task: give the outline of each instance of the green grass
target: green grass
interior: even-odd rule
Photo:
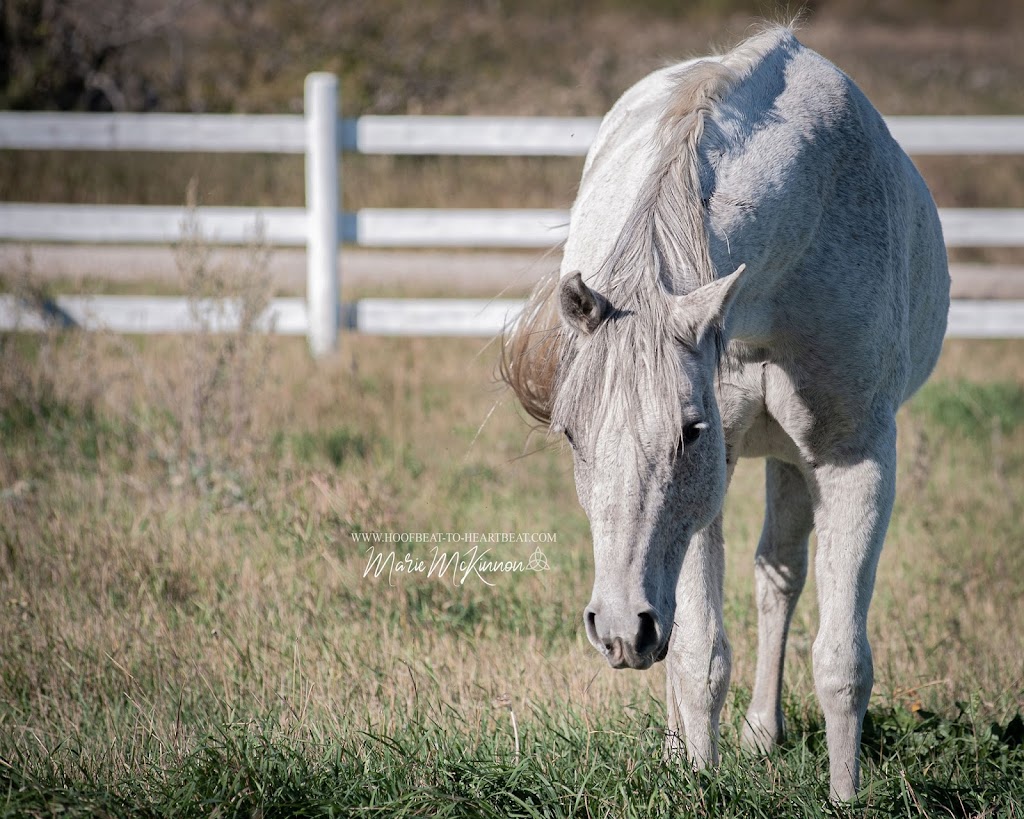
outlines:
[[[943,431],[971,437],[988,437],[995,428],[1008,434],[1024,423],[1024,386],[1018,383],[1006,381],[979,383],[963,379],[939,381],[926,385],[914,399],[914,409]]]
[[[224,718],[185,750],[169,747],[159,738],[135,728],[136,752],[150,772],[146,779],[120,772],[100,777],[80,755],[76,737],[42,759],[32,753],[0,769],[0,811],[27,815],[268,816],[331,816],[344,815],[517,817],[666,816],[776,817],[781,816],[931,816],[1020,815],[1016,789],[1024,772],[1021,717],[1004,726],[984,723],[968,711],[949,719],[890,707],[871,711],[866,725],[864,754],[871,783],[855,812],[829,805],[821,772],[827,768],[823,726],[817,718],[792,712],[790,725],[795,736],[765,762],[737,753],[727,742],[738,726],[725,726],[727,740],[722,767],[697,774],[662,759],[659,704],[638,701],[643,717],[616,709],[603,716],[586,715],[567,703],[521,715],[514,733],[509,710],[498,707],[476,725],[454,708],[443,723],[414,712],[392,716],[396,724],[387,732],[370,723],[341,739],[326,737],[314,729],[281,728],[295,719],[283,708],[237,722]]]
[[[342,426],[328,430],[299,432],[290,437],[290,446],[299,462],[312,463],[322,459],[336,468],[341,467],[350,458],[367,458],[373,444],[362,434]]]

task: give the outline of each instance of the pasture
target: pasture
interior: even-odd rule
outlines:
[[[314,365],[302,340],[240,334],[138,339],[94,334],[4,335],[0,344],[0,813],[12,815],[159,815],[762,816],[843,814],[828,803],[823,723],[813,693],[809,654],[817,623],[813,575],[793,621],[785,699],[790,738],[768,761],[743,756],[736,740],[752,677],[756,637],[751,568],[764,503],[760,462],[742,462],[727,500],[727,622],[735,659],[719,770],[698,775],[661,763],[664,671],[616,672],[588,645],[580,619],[593,580],[588,529],[575,498],[569,453],[528,426],[496,380],[496,346],[479,341],[343,337],[341,353]],[[1024,644],[1020,600],[1024,592],[1024,343],[995,341],[948,342],[932,380],[901,414],[899,492],[870,616],[876,679],[863,751],[865,815],[1020,816],[1024,755]],[[369,554],[353,533],[543,534],[556,543],[490,543],[493,559],[525,562],[540,544],[549,570],[471,574],[463,583],[415,572],[364,576]],[[396,543],[384,549],[429,559],[429,543]]]

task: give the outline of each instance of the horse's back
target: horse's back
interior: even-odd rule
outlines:
[[[935,205],[917,170],[889,133],[883,119],[852,81],[824,58],[801,45],[787,30],[763,35],[771,45],[740,84],[726,97],[708,127],[702,145],[712,253],[719,271],[731,271],[741,260],[754,271],[736,328],[785,357],[798,382],[815,384],[805,397],[821,396],[828,409],[853,416],[888,406],[893,410],[924,381],[935,363],[945,330],[949,284],[944,247]]]

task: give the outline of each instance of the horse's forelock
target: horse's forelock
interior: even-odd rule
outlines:
[[[681,374],[672,322],[672,296],[661,292],[634,292],[634,298],[613,302],[615,314],[603,323],[593,335],[576,339],[563,353],[559,365],[551,410],[551,423],[557,428],[571,428],[577,437],[585,437],[588,430],[602,427],[607,420],[626,425],[635,434],[639,434],[638,420],[643,417],[667,429],[679,429]]]
[[[513,391],[523,407],[535,420],[545,425],[550,423],[557,374],[567,331],[562,325],[557,309],[556,288],[560,280],[556,270],[542,279],[535,288],[515,322],[503,333],[501,341],[500,376]]]

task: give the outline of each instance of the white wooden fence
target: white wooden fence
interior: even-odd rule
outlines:
[[[584,156],[597,133],[599,118],[372,116],[339,120],[337,80],[332,74],[315,73],[306,78],[304,115],[214,115],[27,113],[0,112],[0,149],[268,152],[305,154],[306,208],[202,207],[196,215],[202,234],[216,244],[241,244],[250,241],[258,220],[269,244],[307,248],[307,299],[277,299],[272,307],[277,332],[305,333],[316,355],[335,347],[339,325],[373,334],[492,335],[519,309],[515,300],[366,300],[343,308],[338,302],[339,241],[374,247],[550,247],[566,237],[568,210],[364,209],[350,215],[339,212],[339,153]],[[172,243],[179,240],[185,215],[182,208],[162,207],[0,203],[0,241],[109,243]],[[891,117],[886,120],[896,138],[910,154],[1024,154],[1024,117]],[[64,297],[55,300],[68,321],[126,332],[176,332],[192,327],[184,298]],[[1024,246],[1024,208],[1002,209],[941,209],[940,215],[949,247]],[[1024,336],[1024,302],[955,302],[949,315],[951,336]],[[0,298],[0,327],[33,326],[10,296]]]

